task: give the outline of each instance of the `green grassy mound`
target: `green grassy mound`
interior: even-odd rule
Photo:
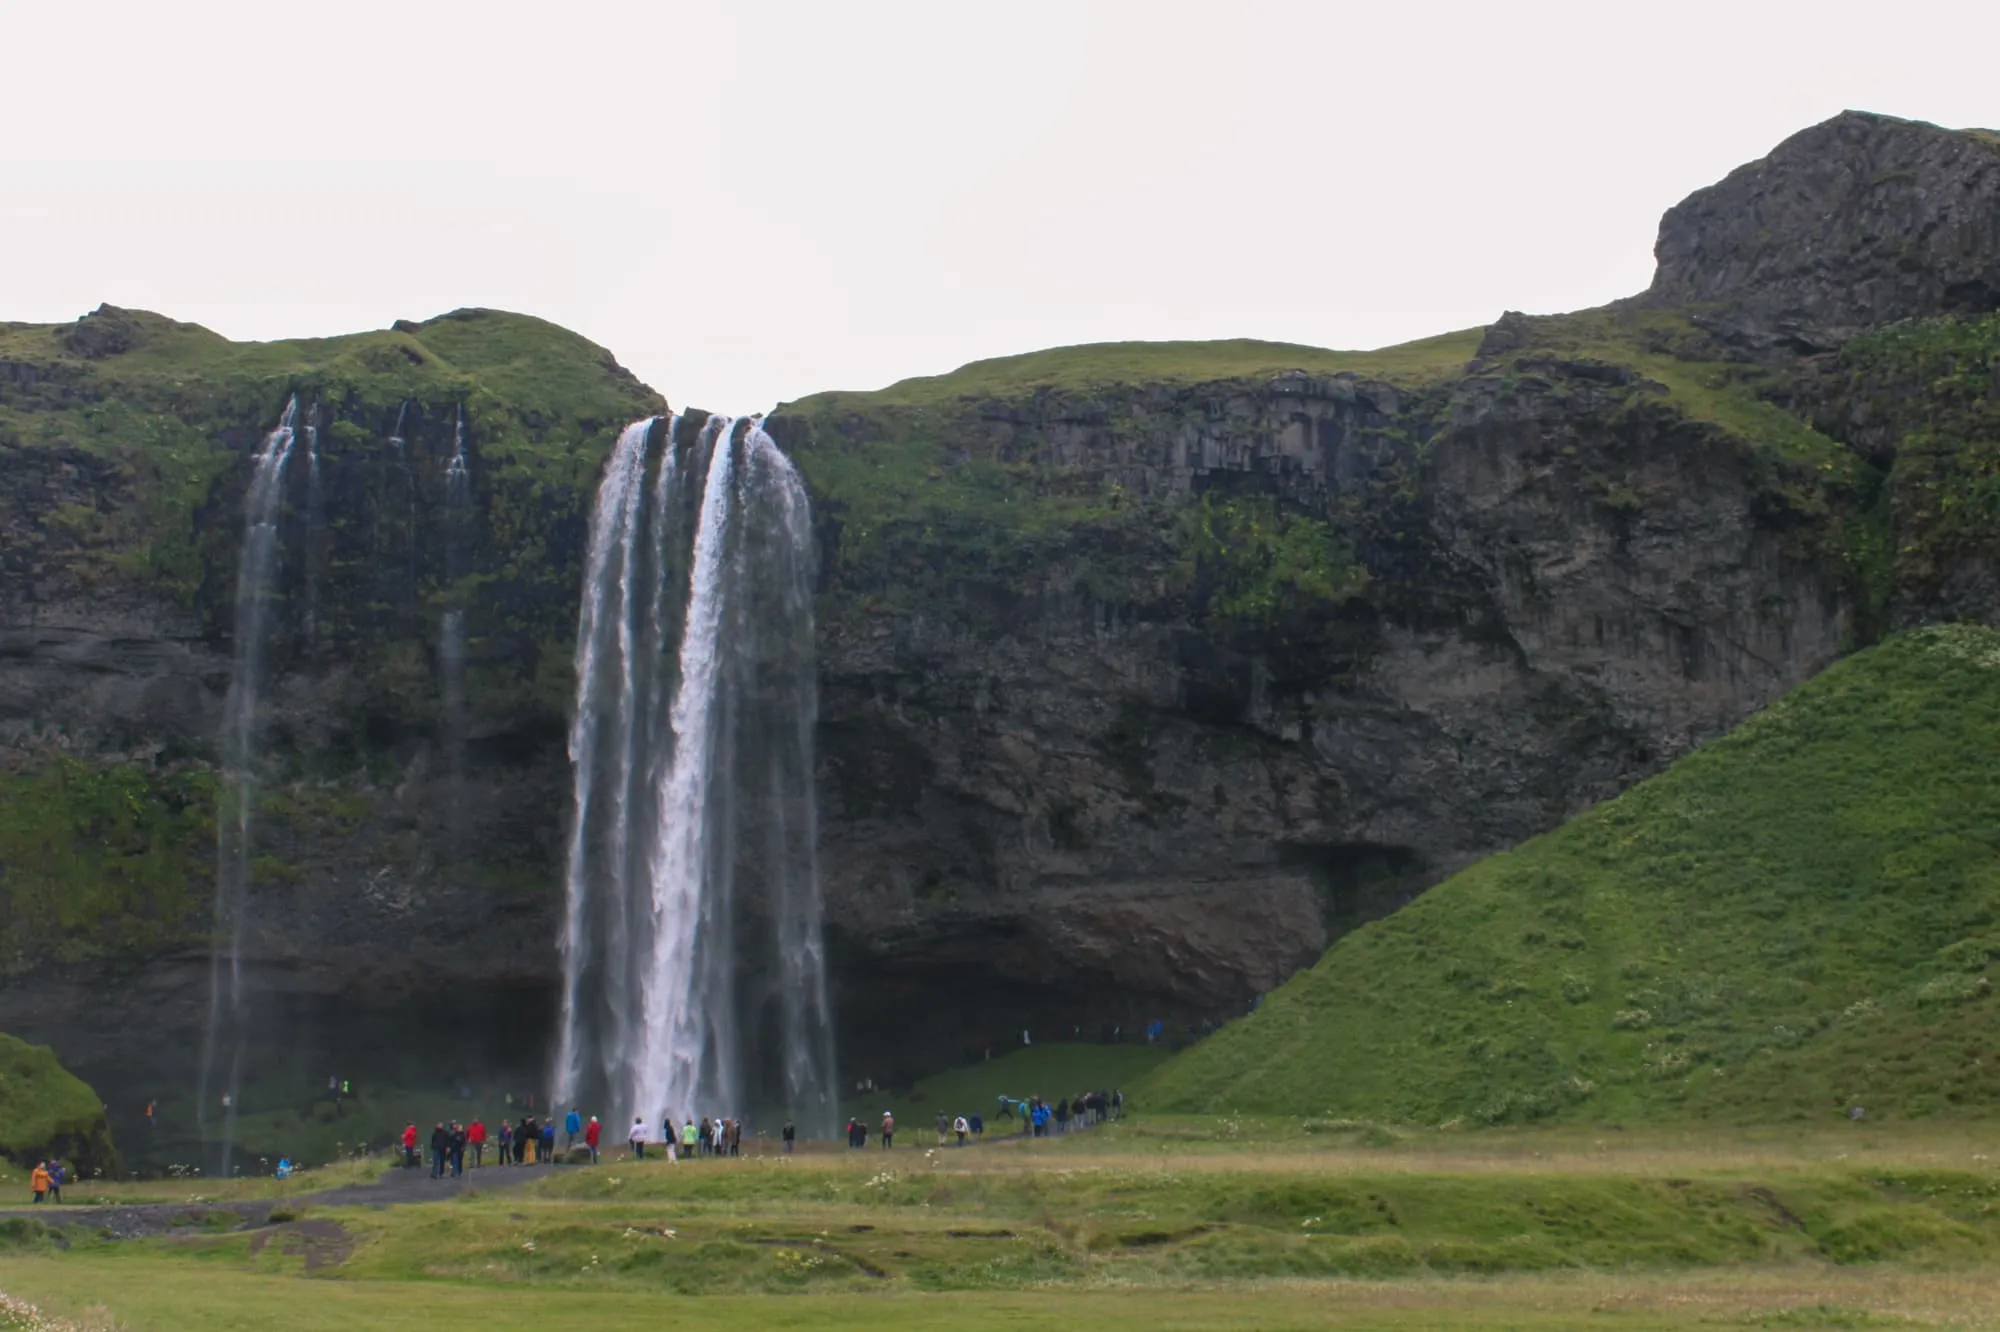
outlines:
[[[1397,914],[1350,934],[1249,1016],[1171,1062],[1137,1089],[1151,1108],[1329,1115],[1412,1123],[1725,1118],[1759,1122],[1837,1116],[1858,1105],[1871,1117],[1988,1111],[2000,1097],[1991,961],[2000,954],[2000,632],[1950,625],[1905,635],[1842,662],[1727,736],[1561,829],[1461,872]]]
[[[62,1067],[52,1050],[0,1033],[0,1156],[27,1167],[53,1156],[75,1165],[80,1178],[99,1172],[115,1176],[118,1162],[101,1100],[89,1086]]]

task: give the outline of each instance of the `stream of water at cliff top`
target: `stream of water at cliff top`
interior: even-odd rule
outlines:
[[[222,1176],[230,1174],[240,1099],[248,1020],[241,963],[252,852],[256,796],[254,766],[261,694],[279,560],[279,524],[283,505],[285,471],[293,450],[298,404],[294,395],[256,454],[245,502],[245,523],[235,600],[233,662],[219,743],[223,782],[217,814],[217,880],[211,950],[210,1000],[197,1089],[197,1117],[204,1143],[219,1113]]]
[[[832,1136],[836,1102],[816,851],[812,737],[816,717],[810,509],[801,478],[757,419],[708,418],[698,426],[680,417],[636,422],[622,433],[607,463],[593,512],[579,619],[576,710],[569,744],[575,784],[562,949],[565,976],[555,1104],[598,1114],[613,1134],[641,1116],[657,1137],[663,1116],[793,1117],[807,1136]]]

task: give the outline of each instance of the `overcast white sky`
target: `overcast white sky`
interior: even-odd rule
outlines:
[[[865,388],[995,355],[1084,340],[1249,337],[1364,348],[1489,321],[1505,308],[1554,311],[1593,305],[1645,286],[1659,212],[1800,128],[1852,106],[1956,125],[2000,123],[2000,7],[1989,3],[1368,3],[1143,2],[598,4],[579,1],[259,3],[0,0],[0,320],[66,321],[103,302],[149,308],[249,339],[341,333],[478,304],[535,313],[591,336],[679,405],[748,411],[824,388]]]

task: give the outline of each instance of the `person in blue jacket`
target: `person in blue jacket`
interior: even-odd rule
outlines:
[[[573,1107],[567,1114],[564,1121],[564,1129],[566,1136],[566,1148],[573,1148],[577,1137],[582,1131],[582,1120],[578,1110]]]

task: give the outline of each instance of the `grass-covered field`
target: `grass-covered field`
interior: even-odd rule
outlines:
[[[1414,1133],[1289,1119],[1142,1118],[1060,1141],[858,1153],[832,1148],[724,1162],[613,1162],[566,1170],[527,1188],[387,1209],[308,1206],[280,1226],[223,1235],[194,1225],[154,1238],[106,1241],[76,1227],[63,1249],[31,1219],[0,1218],[0,1289],[83,1325],[137,1329],[297,1327],[1000,1327],[1087,1320],[1097,1325],[1178,1327],[1979,1326],[2000,1304],[2000,1179],[1980,1126],[1844,1124],[1814,1131],[1648,1132],[1577,1128]]]
[[[1435,1124],[1519,1122],[1553,1117],[1634,1123],[1697,1119],[1755,1123],[1834,1120],[1857,1106],[1874,1118],[1966,1113],[2000,1098],[1992,967],[2000,944],[2000,633],[1960,624],[1918,631],[1841,661],[1726,737],[1554,832],[1471,867],[1399,911],[1340,940],[1317,965],[1272,994],[1259,1010],[1168,1065],[1141,1088],[1146,1103],[1189,1111],[1255,1111]]]

